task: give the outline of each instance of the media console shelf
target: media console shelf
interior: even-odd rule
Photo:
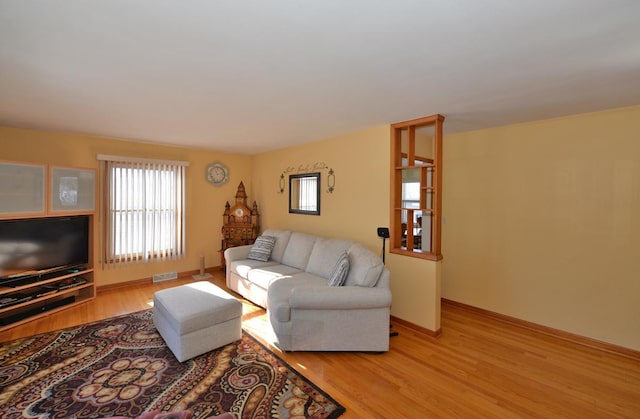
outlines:
[[[93,277],[93,269],[74,270],[61,270],[58,276],[45,275],[45,279],[22,285],[17,284],[12,287],[0,286],[0,332],[21,324],[85,302],[96,297],[95,284]]]

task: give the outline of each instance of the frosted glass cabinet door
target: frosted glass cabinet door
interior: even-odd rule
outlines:
[[[46,170],[44,165],[16,163],[0,162],[0,216],[12,215],[43,215],[45,212],[45,176]]]
[[[95,170],[89,169],[81,169],[57,167],[51,167],[50,213],[73,212],[93,212],[95,208]]]

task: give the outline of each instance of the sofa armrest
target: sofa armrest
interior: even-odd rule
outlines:
[[[357,309],[378,308],[391,307],[391,291],[387,289],[370,288],[353,286],[332,287],[328,286],[319,286],[317,287],[296,287],[292,288],[290,296],[290,307],[293,309],[325,309],[330,310],[339,309]]]
[[[247,257],[253,245],[245,245],[243,246],[239,246],[235,247],[227,248],[224,252],[225,261],[228,263],[235,260],[247,259]]]

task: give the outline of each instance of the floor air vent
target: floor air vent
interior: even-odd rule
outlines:
[[[154,274],[152,278],[154,283],[169,280],[177,279],[177,272],[168,272],[164,273]]]

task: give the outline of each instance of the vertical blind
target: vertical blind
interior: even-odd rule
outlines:
[[[299,179],[299,209],[307,211],[312,211],[318,209],[317,200],[317,187],[318,189],[317,180],[315,177],[304,177]]]
[[[98,159],[102,161],[103,175],[104,206],[103,211],[104,228],[102,241],[103,245],[102,263],[105,267],[131,263],[145,263],[155,260],[179,259],[185,256],[186,248],[185,223],[185,177],[187,162],[163,161],[99,155]]]

